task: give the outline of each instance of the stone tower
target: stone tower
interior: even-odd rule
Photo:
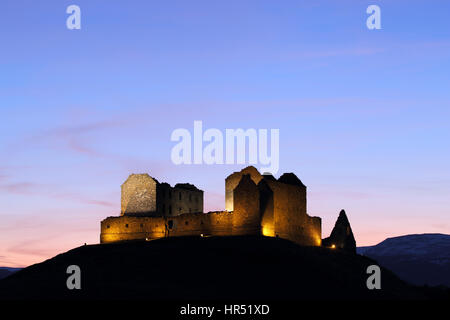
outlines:
[[[131,174],[121,187],[121,215],[144,215],[157,210],[156,193],[158,181],[146,174]]]
[[[256,168],[252,166],[249,166],[238,172],[235,172],[227,177],[225,180],[225,211],[234,211],[233,196],[233,191],[237,186],[241,180],[242,176],[248,174],[251,178],[255,184],[258,184],[263,177]]]
[[[234,235],[243,234],[260,234],[260,197],[259,190],[255,182],[251,179],[250,174],[244,174],[236,187],[233,192],[234,208],[232,222],[232,232]]]

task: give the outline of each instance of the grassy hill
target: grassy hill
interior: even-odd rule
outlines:
[[[162,300],[181,299],[185,300],[252,299],[288,300],[301,299],[424,299],[430,298],[430,292],[408,285],[386,269],[382,269],[381,280],[382,290],[368,290],[366,286],[367,266],[377,263],[369,258],[319,247],[302,247],[281,238],[247,237],[214,237],[206,238],[194,237],[170,238],[146,242],[134,242],[81,246],[43,262],[24,269],[0,281],[0,299],[7,299],[155,299]],[[68,290],[66,286],[67,277],[66,270],[69,265],[77,265],[81,268],[82,290]]]

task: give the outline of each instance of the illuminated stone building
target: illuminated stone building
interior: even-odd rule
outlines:
[[[173,187],[166,183],[161,183],[147,174],[131,174],[122,186],[121,201],[121,215],[117,217],[108,217],[101,222],[101,243],[131,240],[149,240],[167,237],[184,236],[221,236],[244,235],[260,235],[285,238],[301,245],[321,246],[321,218],[307,215],[307,187],[292,173],[285,173],[277,180],[271,175],[261,175],[256,168],[250,166],[240,171],[233,173],[225,179],[225,211],[203,213],[203,191],[190,184],[178,184]]]

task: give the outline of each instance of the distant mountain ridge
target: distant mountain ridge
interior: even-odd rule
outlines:
[[[389,269],[395,273],[402,279],[412,284],[419,285],[428,285],[432,286],[443,285],[450,287],[450,235],[442,234],[414,234],[389,238],[374,246],[360,247],[357,248],[357,253],[373,259],[377,261],[383,266]]]
[[[0,267],[0,279],[6,278],[8,276],[22,269],[20,268],[14,268],[4,267]]]

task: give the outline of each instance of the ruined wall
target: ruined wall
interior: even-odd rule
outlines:
[[[261,217],[260,210],[260,202],[259,189],[249,174],[244,174],[233,192],[233,201],[234,205],[233,218],[233,228],[232,233],[233,235],[256,234],[260,234]]]
[[[321,242],[321,222],[320,218],[308,216],[306,212],[306,187],[298,185],[293,185],[276,181],[265,180],[265,184],[273,191],[273,221],[274,235],[282,238],[287,239],[302,245],[307,245],[318,246]]]
[[[173,210],[173,215],[178,215],[184,213],[188,213],[203,212],[203,191],[196,189],[187,189],[180,187],[175,186],[172,190],[172,194],[173,194],[171,203]]]
[[[156,190],[158,182],[147,174],[131,174],[121,187],[121,215],[144,215],[156,211]]]
[[[207,215],[203,213],[188,213],[173,217],[166,218],[167,226],[167,237],[176,236],[182,236],[199,235],[207,233],[209,229],[209,223]]]
[[[295,233],[295,237],[290,238],[295,242],[302,245],[321,246],[321,217],[315,217],[307,216],[306,219],[300,227],[300,233]]]
[[[157,214],[160,216],[168,215],[173,215],[172,204],[171,205],[172,197],[172,187],[167,183],[161,183],[157,185],[157,194],[156,192],[157,200],[156,199],[157,207]]]
[[[157,186],[157,211],[160,215],[171,216],[175,216],[186,213],[194,213],[203,212],[203,191],[196,188],[192,185],[188,188],[177,185],[172,188],[168,183],[162,183]]]
[[[321,245],[321,219],[317,217],[311,217],[307,214],[306,193],[306,186],[292,173],[283,174],[277,181],[273,176],[263,176],[253,167],[248,167],[239,172],[235,172],[226,179],[226,203],[227,211],[203,213],[203,192],[191,184],[178,184],[173,188],[167,183],[159,183],[147,174],[131,175],[122,186],[122,204],[121,217],[109,217],[101,222],[101,243],[129,240],[146,240],[175,236],[206,236],[253,235],[262,234],[268,236],[276,236],[290,240],[299,244],[317,246]]]
[[[188,184],[178,184],[173,187],[166,183],[160,183],[155,179],[146,174],[131,174],[121,187],[121,215],[140,216],[176,216],[185,213],[203,212],[203,191],[198,189],[194,185]]]
[[[330,235],[328,238],[323,239],[322,244],[323,246],[328,247],[336,248],[352,253],[356,253],[356,242],[349,221],[345,212],[345,210],[341,210],[340,214]]]
[[[268,236],[275,237],[274,213],[273,192],[268,185],[265,178],[258,183],[258,187],[260,195],[260,200],[261,222],[261,232],[264,236]]]
[[[232,219],[232,215],[228,212],[212,212],[210,213],[199,213],[183,214],[172,219],[173,223],[173,227],[169,231],[168,236],[197,236],[201,235],[205,236],[216,235],[231,235]]]
[[[232,231],[232,220],[233,214],[226,211],[221,212],[201,213],[188,213],[172,217],[137,217],[131,216],[109,217],[101,222],[101,230],[100,243],[106,243],[119,241],[136,240],[151,240],[165,237],[184,236],[196,236],[205,235],[203,236],[215,235],[220,236],[231,235]]]
[[[225,180],[225,210],[230,211],[234,211],[233,198],[233,191],[239,183],[243,175],[249,174],[256,185],[263,177],[254,166],[249,166],[238,172],[235,172],[227,177]]]
[[[210,235],[223,236],[228,236],[232,234],[232,230],[233,220],[234,215],[232,212],[224,211],[220,211],[218,212],[212,212],[208,213],[210,220]]]
[[[101,229],[100,242],[104,243],[140,239],[145,240],[146,238],[151,239],[155,239],[165,237],[166,232],[165,221],[164,217],[144,217],[123,216],[119,217],[108,217],[101,222]]]
[[[288,238],[289,235],[293,233],[297,226],[301,224],[301,221],[306,212],[300,209],[303,205],[301,199],[300,190],[293,186],[271,181],[266,181],[273,193],[273,205],[274,227],[275,235],[284,238]]]

